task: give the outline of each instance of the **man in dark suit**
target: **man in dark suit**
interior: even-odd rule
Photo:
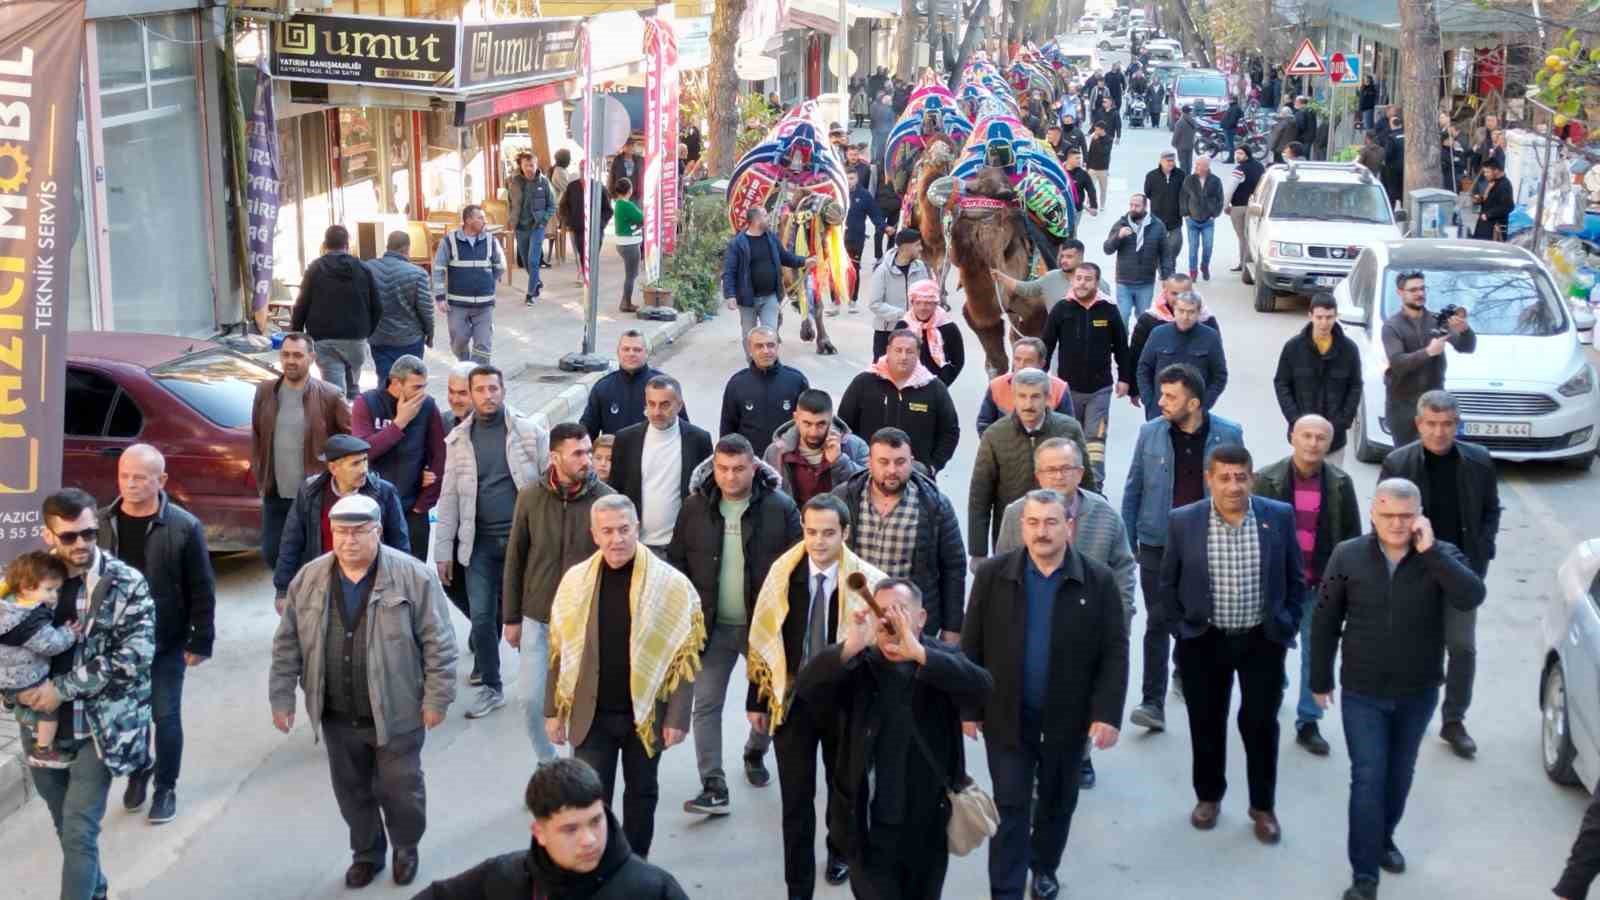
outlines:
[[[1274,810],[1279,734],[1277,716],[1284,694],[1286,650],[1295,644],[1305,597],[1302,556],[1296,537],[1293,507],[1252,494],[1252,457],[1242,445],[1218,445],[1205,464],[1209,498],[1172,511],[1160,582],[1160,597],[1177,638],[1176,656],[1183,678],[1191,728],[1194,786],[1198,801],[1191,815],[1192,826],[1205,831],[1215,827],[1226,786],[1226,730],[1234,679],[1238,675],[1241,697],[1239,728],[1245,748],[1250,798],[1249,813],[1257,839],[1275,845],[1282,835]]]
[[[1496,471],[1488,451],[1479,445],[1455,440],[1460,418],[1457,402],[1446,390],[1429,390],[1418,399],[1415,426],[1420,439],[1391,451],[1381,466],[1379,481],[1403,477],[1421,488],[1423,510],[1437,538],[1458,547],[1465,554],[1473,571],[1482,579],[1496,554],[1496,540],[1501,514]],[[1444,615],[1448,662],[1439,736],[1459,757],[1471,759],[1476,753],[1476,744],[1464,727],[1464,718],[1471,701],[1476,662],[1475,643],[1476,609],[1463,610],[1447,605]]]
[[[645,421],[624,428],[616,435],[609,486],[632,500],[639,515],[639,539],[664,559],[694,470],[712,454],[712,441],[708,432],[678,417],[683,404],[681,385],[671,376],[658,375],[651,378],[645,389]]]
[[[1118,738],[1128,678],[1128,635],[1122,595],[1112,571],[1072,548],[1073,510],[1079,499],[1041,488],[1025,495],[1021,520],[1024,548],[997,556],[980,565],[962,633],[962,647],[968,657],[991,672],[995,687],[985,708],[963,710],[963,728],[971,738],[982,725],[1001,824],[989,847],[990,895],[997,900],[1022,900],[1027,873],[1032,868],[1034,899],[1053,900],[1061,894],[1055,871],[1064,851],[1079,792],[1078,772],[1087,735],[1100,750],[1111,748]]]

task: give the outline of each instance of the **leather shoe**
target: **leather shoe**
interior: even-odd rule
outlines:
[[[1380,859],[1380,868],[1392,874],[1403,874],[1406,869],[1406,859],[1399,849],[1391,845],[1385,849]]]
[[[1365,879],[1358,879],[1342,894],[1342,900],[1377,900],[1377,881]]]
[[[849,879],[849,866],[846,860],[830,851],[828,854],[824,872],[825,881],[830,885],[836,886],[844,884]]]
[[[1190,820],[1193,827],[1199,830],[1210,830],[1215,827],[1220,811],[1219,804],[1215,802],[1203,801],[1197,803],[1191,814]]]
[[[1031,887],[1031,897],[1035,900],[1056,900],[1060,893],[1060,885],[1054,873],[1034,872]]]
[[[1254,824],[1253,831],[1258,840],[1264,844],[1273,845],[1278,843],[1281,839],[1281,826],[1273,812],[1254,809],[1249,809],[1249,815]]]
[[[359,889],[370,885],[377,875],[383,868],[383,864],[364,861],[356,861],[348,868],[345,877],[345,883],[348,888]]]
[[[1296,743],[1312,754],[1319,756],[1328,756],[1330,752],[1330,745],[1320,734],[1319,726],[1314,722],[1308,722],[1296,728]]]
[[[1443,725],[1439,734],[1440,738],[1449,744],[1453,752],[1459,757],[1466,759],[1473,759],[1477,751],[1476,743],[1467,732],[1463,723],[1459,722],[1448,722]]]
[[[417,848],[404,849],[396,848],[393,852],[393,878],[396,884],[403,886],[410,885],[417,875],[419,860]]]
[[[1097,781],[1095,769],[1090,758],[1086,752],[1079,771],[1079,783],[1080,789],[1093,789]]]

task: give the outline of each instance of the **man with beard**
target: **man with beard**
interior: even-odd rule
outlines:
[[[845,423],[834,415],[832,399],[826,392],[818,389],[807,389],[797,397],[792,420],[774,430],[762,460],[778,472],[782,490],[802,508],[814,496],[828,493],[866,467],[868,448],[865,441],[853,433]]]
[[[839,404],[839,417],[857,434],[875,436],[880,428],[891,427],[908,436],[913,457],[929,474],[936,473],[949,462],[959,442],[959,418],[947,387],[920,360],[921,340],[915,331],[902,329],[891,332],[886,351],[868,370],[857,375],[847,388]]]
[[[1178,163],[1182,151],[1180,143],[1178,150],[1168,148],[1162,151],[1157,168],[1150,170],[1145,177],[1143,188],[1151,215],[1165,226],[1160,258],[1160,273],[1162,278],[1170,277],[1176,269],[1176,261],[1183,244],[1182,188],[1189,171]]]
[[[1125,322],[1130,315],[1140,315],[1150,306],[1158,270],[1162,268],[1167,231],[1164,224],[1148,212],[1146,194],[1136,193],[1129,198],[1129,212],[1112,224],[1102,252],[1115,255],[1116,302],[1120,315]]]
[[[1090,464],[1097,483],[1104,474],[1104,453],[1109,421],[1109,407],[1113,394],[1118,398],[1132,394],[1133,358],[1129,355],[1125,322],[1120,311],[1099,292],[1100,269],[1097,264],[1084,262],[1072,272],[1071,292],[1067,302],[1056,303],[1050,312],[1043,335],[1046,365],[1059,348],[1057,375],[1070,385],[1072,405],[1084,427]],[[1117,370],[1117,380],[1112,379],[1113,361]]]
[[[1292,432],[1303,415],[1316,414],[1329,422],[1333,430],[1327,455],[1336,461],[1341,460],[1348,430],[1357,414],[1363,391],[1360,352],[1354,341],[1345,335],[1337,322],[1337,304],[1331,294],[1320,294],[1312,299],[1309,312],[1310,322],[1302,332],[1287,341],[1282,349],[1273,381],[1280,408]]]
[[[1414,423],[1418,401],[1427,392],[1444,388],[1447,360],[1444,350],[1448,344],[1461,353],[1473,353],[1476,348],[1476,335],[1468,323],[1468,311],[1460,306],[1447,321],[1447,332],[1434,334],[1435,314],[1426,309],[1426,283],[1422,271],[1410,271],[1397,274],[1395,281],[1402,308],[1384,322],[1381,335],[1388,362],[1385,373],[1386,399],[1386,418],[1392,437],[1392,448],[1397,449],[1416,440],[1418,433]]]

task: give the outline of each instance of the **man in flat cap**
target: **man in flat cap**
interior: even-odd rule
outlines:
[[[287,601],[274,638],[268,694],[275,727],[287,734],[294,725],[297,684],[303,692],[308,722],[327,747],[333,792],[349,830],[353,861],[345,876],[346,887],[364,888],[382,871],[392,842],[395,883],[406,886],[417,876],[419,843],[426,826],[425,789],[421,757],[425,731],[441,724],[455,695],[456,644],[445,595],[427,565],[413,558],[406,547],[382,547],[379,536],[386,514],[372,497],[353,493],[331,504],[332,552],[312,560],[289,582]]]
[[[331,510],[341,498],[357,495],[371,498],[379,507],[383,543],[403,551],[410,550],[406,519],[396,488],[378,475],[369,472],[369,443],[346,433],[328,438],[318,459],[327,465],[327,470],[307,479],[300,485],[285,522],[273,580],[278,614],[283,614],[288,587],[303,565],[330,551],[333,545]]]

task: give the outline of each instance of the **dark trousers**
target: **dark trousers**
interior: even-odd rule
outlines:
[[[279,556],[282,534],[293,499],[285,499],[274,496],[262,497],[262,553],[268,570],[275,570]]]
[[[1444,609],[1445,639],[1448,654],[1445,693],[1440,717],[1444,723],[1463,722],[1472,698],[1476,664],[1475,633],[1477,610],[1460,610],[1447,604]]]
[[[823,786],[827,799],[825,824],[832,822],[834,811],[833,785],[837,740],[836,729],[820,721],[803,699],[796,699],[782,725],[773,738],[782,803],[782,823],[785,880],[790,898],[809,898],[813,896],[816,876],[815,853],[817,769],[819,748],[825,776]],[[830,854],[845,856],[830,830],[824,841]]]
[[[1438,686],[1399,697],[1375,697],[1345,689],[1341,706],[1347,749],[1351,760],[1351,793],[1349,803],[1348,854],[1355,878],[1378,880],[1382,851],[1394,845],[1393,837],[1403,813],[1413,779],[1419,748],[1440,696]]]
[[[860,242],[846,242],[845,247],[847,254],[855,268],[855,276],[851,281],[850,299],[853,304],[858,298],[860,283],[862,279],[861,259],[864,251],[864,240]]]
[[[986,743],[995,801],[1000,815],[999,829],[989,844],[989,873],[991,897],[995,900],[1023,900],[1028,872],[1054,873],[1061,863],[1079,793],[1078,769],[1086,751],[1083,741],[1069,740],[1066,746],[1046,747],[1041,743],[1039,721],[1025,711],[1022,719],[1020,748],[1000,748],[993,741]],[[1035,801],[1034,790],[1036,778],[1038,795]]]
[[[884,229],[877,229],[874,234],[875,258],[882,259],[886,249],[892,252],[894,248],[893,238],[885,234]],[[888,226],[899,228],[900,208],[897,203],[893,208],[885,213],[885,221]]]
[[[422,339],[410,344],[394,345],[369,345],[377,375],[377,385],[387,386],[389,372],[396,360],[405,355],[411,355],[423,359],[425,343]]]
[[[856,900],[936,900],[941,897],[949,860],[945,817],[938,816],[925,823],[897,826],[877,825],[866,835],[864,848],[853,849],[850,864],[850,886]]]
[[[1140,585],[1146,617],[1143,648],[1142,704],[1164,709],[1168,685],[1168,668],[1172,645],[1169,626],[1163,606],[1156,602],[1159,596],[1160,572],[1164,548],[1142,544],[1138,546]]]
[[[427,563],[430,547],[431,529],[428,512],[416,512],[409,509],[406,514],[410,551],[413,557],[422,562]]]
[[[1415,424],[1417,398],[1400,398],[1388,396],[1385,406],[1385,415],[1392,441],[1392,447],[1397,448],[1418,440],[1418,434]]]
[[[402,735],[390,735],[388,744],[378,745],[374,727],[358,727],[331,717],[322,719],[322,734],[328,753],[333,790],[342,816],[349,828],[353,861],[384,865],[390,841],[397,848],[412,849],[418,845],[426,827],[425,781],[420,759],[426,729],[420,727]]]
[[[1181,220],[1174,226],[1169,226],[1163,239],[1160,252],[1159,267],[1160,276],[1163,280],[1171,277],[1176,269],[1176,261],[1183,245],[1183,226]]]
[[[499,693],[503,688],[500,672],[500,660],[498,644],[502,609],[502,580],[508,538],[479,534],[476,538],[466,573],[466,578],[471,615],[471,646],[475,662],[474,669],[481,677],[483,686]]]
[[[1279,737],[1278,713],[1284,694],[1286,646],[1267,639],[1261,625],[1240,634],[1227,634],[1213,627],[1197,637],[1177,640],[1176,654],[1183,679],[1186,706],[1189,714],[1193,760],[1193,783],[1198,801],[1220,802],[1226,791],[1227,724],[1236,673],[1239,681],[1241,700],[1237,723],[1246,754],[1250,807],[1262,811],[1274,811]]]
[[[91,900],[95,895],[104,896],[108,890],[99,852],[98,842],[106,809],[112,774],[99,755],[92,740],[57,741],[57,749],[64,754],[73,754],[73,761],[67,769],[30,768],[36,790],[47,806],[62,851],[60,900]]]
[[[174,788],[180,772],[184,740],[181,716],[182,691],[187,667],[182,644],[155,653],[151,667],[151,700],[155,742],[155,767],[154,784],[157,790]]]
[[[597,711],[589,731],[583,742],[574,749],[573,755],[595,769],[604,784],[607,807],[613,809],[619,756],[624,780],[622,827],[632,851],[642,858],[647,857],[653,840],[654,820],[659,795],[658,772],[660,754],[649,756],[637,734],[632,714]]]
[[[468,637],[468,647],[469,653],[475,652],[475,643],[470,626],[471,610],[466,581],[466,568],[454,559],[454,545],[452,545],[452,576],[451,583],[444,588],[447,597],[469,622]],[[476,665],[474,656],[474,670]]]

